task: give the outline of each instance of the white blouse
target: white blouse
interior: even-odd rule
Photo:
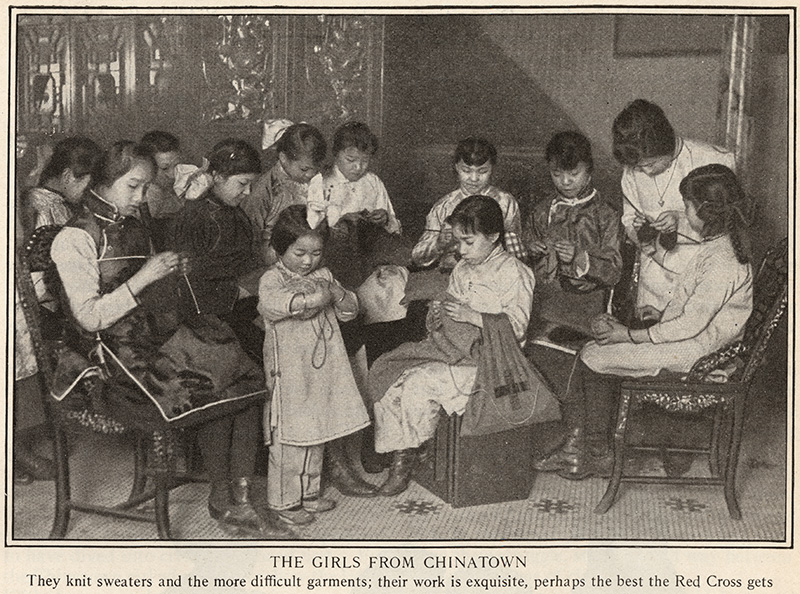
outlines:
[[[723,149],[701,141],[677,138],[675,142],[680,143],[680,152],[665,171],[653,177],[632,167],[624,167],[621,185],[624,196],[622,222],[629,237],[634,238],[636,234],[633,228],[633,222],[637,210],[654,220],[664,211],[677,211],[679,215],[679,232],[699,240],[697,233],[693,231],[686,220],[683,199],[679,190],[680,183],[687,174],[696,168],[710,164],[722,164],[735,171],[735,159],[733,154]]]
[[[481,264],[471,264],[461,259],[452,271],[449,283],[448,293],[478,312],[492,314],[505,313],[509,318],[517,340],[523,343],[530,318],[535,281],[533,271],[526,265],[504,250],[501,246],[497,246]]]
[[[55,264],[73,315],[82,328],[90,332],[95,332],[108,328],[138,306],[136,298],[125,283],[110,293],[100,295],[100,274],[96,245],[90,234],[84,230],[72,227],[65,227],[56,236],[51,247],[51,257]]]
[[[372,211],[382,209],[388,213],[389,219],[385,227],[390,233],[401,233],[401,225],[396,216],[384,184],[377,175],[370,171],[356,181],[349,181],[335,165],[330,172],[324,177],[320,175],[316,176],[310,181],[308,191],[308,202],[312,205],[325,205],[329,225],[334,226],[342,216],[364,210]]]

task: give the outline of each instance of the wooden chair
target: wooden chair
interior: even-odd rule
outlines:
[[[606,492],[594,511],[600,514],[608,511],[616,499],[621,482],[656,483],[723,486],[726,503],[731,518],[742,519],[735,491],[736,472],[742,436],[746,399],[755,373],[762,361],[769,341],[786,308],[788,299],[788,241],[784,239],[767,253],[760,266],[754,284],[754,306],[742,339],[698,360],[685,379],[659,376],[651,379],[629,379],[622,382],[614,440],[614,467]],[[669,412],[684,413],[699,413],[715,409],[708,448],[700,449],[636,446],[626,443],[627,431],[635,405],[643,402],[652,403]],[[699,453],[709,456],[710,477],[684,477],[624,475],[624,461],[631,450],[665,450],[669,452]],[[712,374],[721,370],[729,371],[728,382],[712,383]]]
[[[53,378],[55,350],[59,348],[59,341],[43,338],[39,307],[31,278],[31,272],[52,273],[53,264],[49,257],[49,246],[60,228],[47,225],[35,231],[15,260],[15,276],[33,344],[39,371],[43,378],[45,406],[53,427],[54,457],[56,468],[56,492],[55,515],[50,538],[64,538],[67,533],[71,512],[77,511],[131,520],[155,522],[159,538],[170,540],[169,491],[180,485],[205,479],[195,474],[178,471],[178,460],[183,431],[166,427],[149,430],[124,424],[110,414],[95,411],[90,405],[83,408],[68,407],[48,395]],[[131,434],[135,441],[131,492],[127,499],[114,505],[106,505],[77,501],[72,497],[70,475],[68,438],[76,434],[85,432],[112,435]],[[154,499],[154,513],[147,513],[137,510],[142,504]],[[88,394],[91,390],[91,379],[86,379],[77,387]]]

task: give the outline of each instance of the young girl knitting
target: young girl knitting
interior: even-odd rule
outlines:
[[[102,149],[93,141],[84,137],[68,137],[55,144],[52,155],[42,170],[38,186],[25,190],[23,198],[23,222],[29,234],[33,229],[46,225],[63,225],[82,210],[81,204],[85,192],[89,186],[102,158]]]
[[[251,194],[244,199],[241,206],[253,225],[253,236],[255,243],[255,251],[263,257],[266,265],[271,265],[278,259],[270,245],[272,231],[279,215],[287,207],[294,204],[306,204],[310,182],[320,171],[327,155],[327,144],[321,132],[313,126],[305,123],[293,124],[287,120],[276,120],[265,123],[262,144],[263,149],[274,148],[277,153],[277,161],[268,172],[261,175],[253,184]]]
[[[339,127],[334,134],[333,147],[334,165],[324,176],[311,180],[308,195],[309,205],[321,216],[326,216],[329,226],[334,229],[341,220],[357,220],[362,217],[375,224],[384,227],[389,233],[401,233],[401,227],[383,183],[376,174],[368,170],[371,159],[378,150],[378,140],[366,124],[359,122],[349,122]]]
[[[99,412],[111,411],[113,418],[127,425],[158,431],[167,421],[197,428],[197,441],[211,485],[208,503],[209,514],[225,528],[256,537],[287,537],[286,526],[274,524],[269,514],[258,515],[250,499],[250,481],[254,470],[260,408],[265,396],[262,372],[235,343],[198,328],[189,329],[176,323],[173,283],[186,274],[188,263],[185,255],[170,251],[153,254],[148,232],[136,216],[157,167],[150,150],[144,146],[121,140],[108,150],[84,202],[84,211],[66,224],[53,241],[50,252],[60,278],[69,313],[64,349],[60,350],[51,393],[69,411],[98,407]],[[80,380],[88,374],[95,374],[104,381],[87,387]]]
[[[449,414],[464,414],[478,370],[472,347],[485,333],[485,314],[505,314],[517,343],[523,343],[528,324],[535,281],[533,271],[503,248],[503,213],[496,200],[487,196],[470,196],[458,204],[446,221],[452,228],[461,258],[452,271],[446,297],[432,304],[428,321],[429,338],[419,343],[408,343],[379,358],[370,370],[369,381],[371,395],[374,401],[375,445],[376,452],[394,452],[394,458],[388,479],[378,492],[388,497],[406,490],[416,457],[415,449],[433,437],[441,406]],[[459,348],[439,348],[443,343],[435,333],[447,325],[447,343],[457,344]]]
[[[452,230],[446,221],[458,204],[471,195],[482,195],[491,197],[499,204],[503,214],[505,233],[505,246],[515,256],[522,257],[523,252],[518,239],[521,235],[521,225],[517,201],[512,195],[499,189],[491,184],[492,173],[497,163],[497,152],[493,144],[482,138],[469,137],[459,142],[453,156],[453,164],[458,180],[459,187],[438,200],[433,206],[426,219],[425,230],[412,251],[412,260],[417,266],[428,267],[440,261],[444,268],[450,269],[454,266],[457,247],[452,235]]]
[[[747,231],[747,202],[733,172],[723,165],[711,164],[693,170],[680,182],[679,189],[684,200],[686,224],[701,240],[693,258],[678,279],[671,298],[656,324],[647,329],[630,329],[606,313],[593,320],[595,340],[584,348],[563,405],[564,418],[572,429],[571,438],[565,446],[537,463],[538,470],[559,471],[569,479],[609,473],[612,460],[609,444],[609,433],[620,376],[637,377],[657,375],[663,370],[686,374],[699,358],[711,353],[740,337],[752,310],[752,278]]]
[[[707,164],[718,163],[734,169],[734,155],[704,142],[678,137],[660,106],[639,98],[624,108],[615,119],[612,128],[614,157],[623,165],[622,189],[624,197],[622,222],[629,239],[640,247],[640,266],[637,301],[640,317],[650,317],[651,307],[661,312],[672,297],[677,278],[693,256],[700,238],[687,221],[679,188],[681,181],[690,171]]]
[[[381,264],[407,265],[410,255],[410,245],[401,235],[401,226],[383,183],[376,174],[368,170],[371,160],[378,148],[378,140],[365,123],[349,122],[339,127],[334,134],[333,145],[334,166],[322,176],[314,179],[309,183],[308,204],[311,211],[310,224],[325,218],[332,232],[331,240],[326,247],[325,262],[336,278],[348,289],[356,289]]]
[[[22,210],[21,217],[26,236],[34,230],[45,225],[55,225],[62,226],[84,210],[83,202],[85,193],[96,175],[103,157],[103,150],[89,138],[76,136],[63,139],[54,146],[52,154],[41,172],[39,183],[36,187],[27,188],[22,196]],[[59,302],[48,287],[44,272],[34,272],[32,276],[37,296],[42,305],[43,325],[48,329],[58,322],[49,314],[59,310]]]
[[[555,191],[544,200],[539,200],[533,207],[523,231],[523,242],[531,258],[538,284],[536,293],[538,320],[533,330],[537,335],[546,334],[554,328],[568,328],[590,336],[589,320],[604,310],[607,290],[615,286],[619,280],[622,267],[619,215],[602,200],[592,181],[593,159],[589,140],[578,132],[566,131],[555,134],[546,147],[545,156]]]
[[[175,181],[176,167],[181,162],[180,143],[179,139],[172,134],[161,130],[152,130],[144,134],[140,142],[152,150],[157,165],[156,176],[148,188],[145,200],[150,216],[155,219],[167,219],[172,217],[184,206],[185,196],[178,197],[173,186]]]
[[[300,525],[313,522],[315,513],[334,509],[334,501],[321,497],[320,478],[325,443],[356,432],[369,424],[369,418],[354,380],[337,321],[346,321],[357,317],[358,305],[355,294],[343,288],[327,268],[321,266],[324,241],[327,230],[325,224],[312,230],[307,221],[307,208],[302,205],[291,205],[279,215],[270,240],[279,260],[260,279],[258,309],[265,321],[264,361],[268,386],[272,392],[271,407],[265,411],[265,435],[271,435],[268,480],[268,504],[285,523]]]
[[[182,305],[188,321],[194,323],[214,324],[216,319],[224,321],[232,328],[245,351],[260,364],[263,333],[252,323],[257,317],[255,291],[255,283],[262,268],[260,260],[254,252],[250,225],[240,205],[250,192],[251,185],[260,172],[261,164],[258,152],[246,142],[236,139],[226,139],[216,144],[207,156],[208,163],[209,187],[201,197],[187,202],[176,218],[172,235],[168,242],[176,251],[188,253],[194,263],[192,269],[180,285]],[[242,287],[248,285],[252,277],[252,286],[249,292]]]

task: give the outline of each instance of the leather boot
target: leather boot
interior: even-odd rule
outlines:
[[[260,529],[256,538],[282,540],[293,540],[297,538],[294,532],[281,522],[274,511],[269,508],[267,501],[267,488],[266,477],[255,476],[244,479],[235,479],[231,485],[231,496],[234,501],[246,501],[252,506],[260,520]]]
[[[395,451],[392,463],[387,481],[380,487],[379,494],[385,496],[393,496],[403,492],[407,489],[417,457],[415,449],[407,449]]]
[[[558,472],[572,467],[576,467],[578,463],[578,458],[582,455],[584,447],[583,429],[577,426],[569,432],[566,440],[561,447],[547,455],[535,461],[533,465],[536,470],[542,472]]]
[[[212,518],[218,521],[222,528],[236,536],[245,537],[268,537],[269,532],[265,529],[266,525],[250,503],[249,497],[248,480],[244,477],[239,477],[227,482],[217,481],[213,482],[209,502],[209,512]]]
[[[391,457],[386,454],[380,454],[375,451],[374,444],[374,429],[372,425],[361,431],[361,449],[360,456],[362,466],[367,473],[372,474],[376,474],[381,472],[390,466],[391,462]]]
[[[337,439],[325,445],[325,461],[323,465],[327,479],[337,490],[344,495],[356,497],[373,497],[377,495],[377,487],[361,478],[357,471],[350,462],[341,439]]]
[[[15,442],[13,456],[15,465],[27,474],[31,476],[33,480],[47,481],[51,481],[55,479],[55,466],[52,460],[36,454],[29,446]]]
[[[585,447],[583,452],[578,456],[576,464],[570,466],[565,468],[558,473],[560,477],[572,480],[582,480],[586,478],[595,477],[610,478],[613,468],[614,458],[613,453],[607,446],[593,447]]]
[[[578,456],[577,463],[559,472],[560,477],[575,480],[591,477],[609,478],[612,472],[614,459],[610,443],[610,431],[614,424],[617,396],[619,392],[620,377],[596,373],[582,363],[581,376],[583,384],[584,420],[583,424],[585,444],[583,454]]]

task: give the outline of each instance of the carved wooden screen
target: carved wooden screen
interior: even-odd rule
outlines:
[[[73,63],[70,48],[70,38],[69,23],[49,17],[31,17],[20,17],[17,38],[17,100],[18,128],[28,134],[50,135],[63,132],[68,128],[74,106],[72,92],[74,77],[72,73]]]
[[[383,18],[352,15],[232,15],[215,17],[215,22],[203,22],[203,38],[217,40],[206,44],[203,53],[203,72],[208,93],[206,119],[211,122],[255,122],[276,118],[308,121],[328,132],[345,121],[356,119],[364,120],[379,133],[381,122],[381,86],[383,39]]]
[[[183,86],[182,82],[188,72],[185,63],[189,57],[187,36],[190,25],[185,17],[179,16],[140,15],[136,17],[135,42],[136,85],[135,96],[139,109],[154,118],[165,118],[170,115],[166,107],[170,99],[170,93]]]
[[[312,121],[326,131],[330,131],[345,121],[358,120],[366,122],[376,134],[380,134],[382,119],[382,87],[384,17],[352,15],[318,15],[292,18],[290,48],[288,113],[290,117]]]
[[[292,15],[286,14],[136,15],[24,15],[19,18],[18,83],[19,131],[47,134],[84,133],[99,139],[135,138],[151,126],[169,127],[202,147],[224,135],[238,135],[254,142],[261,122],[275,117],[315,123],[329,136],[335,127],[348,120],[361,119],[380,134],[384,17],[353,15]]]

